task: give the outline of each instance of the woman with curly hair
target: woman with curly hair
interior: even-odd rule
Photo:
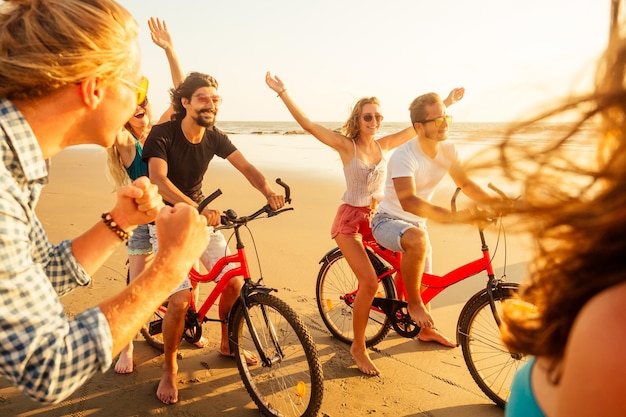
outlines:
[[[113,145],[107,149],[107,166],[116,188],[128,184],[138,178],[148,175],[148,167],[146,162],[142,161],[143,145],[153,125],[151,106],[146,96],[142,103],[138,104],[134,114],[127,122],[117,136]],[[137,227],[128,242],[127,248],[128,258],[128,279],[131,283],[146,267],[153,257],[153,249],[147,224],[142,224]],[[172,40],[165,21],[157,18],[150,18],[148,24],[153,42],[165,51],[170,67],[172,79],[175,87],[184,81],[184,73],[174,48]],[[121,351],[114,368],[116,373],[124,374],[133,372],[133,340]],[[161,117],[159,121],[168,120],[173,112],[171,105]]]
[[[623,378],[626,373],[626,362],[623,358],[623,347],[626,343],[626,209],[626,87],[626,40],[614,24],[608,47],[598,66],[595,91],[586,96],[572,99],[557,109],[520,126],[525,128],[572,110],[581,113],[573,128],[557,141],[549,144],[541,153],[515,146],[510,139],[502,145],[502,160],[508,178],[524,181],[521,203],[514,209],[536,242],[536,251],[528,280],[523,283],[518,301],[510,303],[506,310],[503,340],[512,351],[532,355],[515,376],[506,410],[507,417],[626,416]],[[589,132],[597,138],[597,158],[592,164],[573,157],[568,145]],[[618,2],[614,2],[614,16],[618,16]]]

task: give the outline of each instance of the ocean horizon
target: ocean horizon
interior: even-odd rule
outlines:
[[[224,132],[251,163],[261,169],[304,171],[336,180],[343,181],[342,165],[338,154],[331,148],[323,144],[303,129],[294,121],[218,121],[215,126]],[[462,159],[466,160],[501,142],[511,124],[506,122],[483,123],[475,122],[452,122],[449,131],[449,140],[454,142]],[[569,125],[555,123],[551,124],[539,124],[516,135],[514,139],[530,146],[547,144],[560,138]],[[586,158],[592,148],[591,134],[584,131],[571,141],[569,146]],[[378,137],[405,129],[410,124],[399,122],[383,122]],[[340,129],[344,122],[317,122],[332,130]],[[229,163],[216,157],[210,165]],[[81,145],[85,147],[92,147],[97,145]]]

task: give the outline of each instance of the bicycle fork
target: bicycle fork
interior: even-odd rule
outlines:
[[[250,296],[255,293],[260,293],[267,294],[277,290],[258,284],[252,284],[250,280],[246,280],[240,292],[240,300],[246,324],[250,333],[253,342],[259,355],[262,366],[269,367],[276,363],[280,363],[283,359],[284,355],[280,346],[274,325],[268,317],[265,305],[259,304],[263,317],[264,321],[273,345],[276,349],[277,355],[271,358],[267,356],[265,351],[262,346],[260,340],[257,330],[253,324],[249,312],[247,301]]]
[[[486,290],[489,298],[490,307],[494,318],[498,327],[501,328],[502,323],[499,312],[497,310],[494,299],[493,293],[494,289],[498,287],[500,281],[495,279],[495,274],[491,273],[487,275],[489,277],[487,286]]]

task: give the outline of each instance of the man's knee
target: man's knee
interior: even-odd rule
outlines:
[[[234,293],[238,295],[242,287],[243,283],[241,279],[233,278],[228,282],[224,289],[224,292]]]
[[[428,248],[428,244],[429,244],[427,236],[424,230],[416,227],[412,227],[405,231],[401,238],[401,244],[403,249],[408,253],[421,253],[425,254]]]
[[[168,313],[175,314],[184,314],[189,306],[190,296],[190,290],[183,290],[171,295],[168,301]]]

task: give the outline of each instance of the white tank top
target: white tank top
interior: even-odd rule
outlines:
[[[362,161],[357,158],[356,142],[353,139],[354,151],[354,158],[347,163],[343,168],[346,184],[346,190],[342,198],[345,203],[355,207],[361,207],[370,206],[373,199],[381,202],[383,195],[383,189],[386,171],[387,162],[383,150],[377,142],[382,155],[381,161],[377,164],[368,166]]]

